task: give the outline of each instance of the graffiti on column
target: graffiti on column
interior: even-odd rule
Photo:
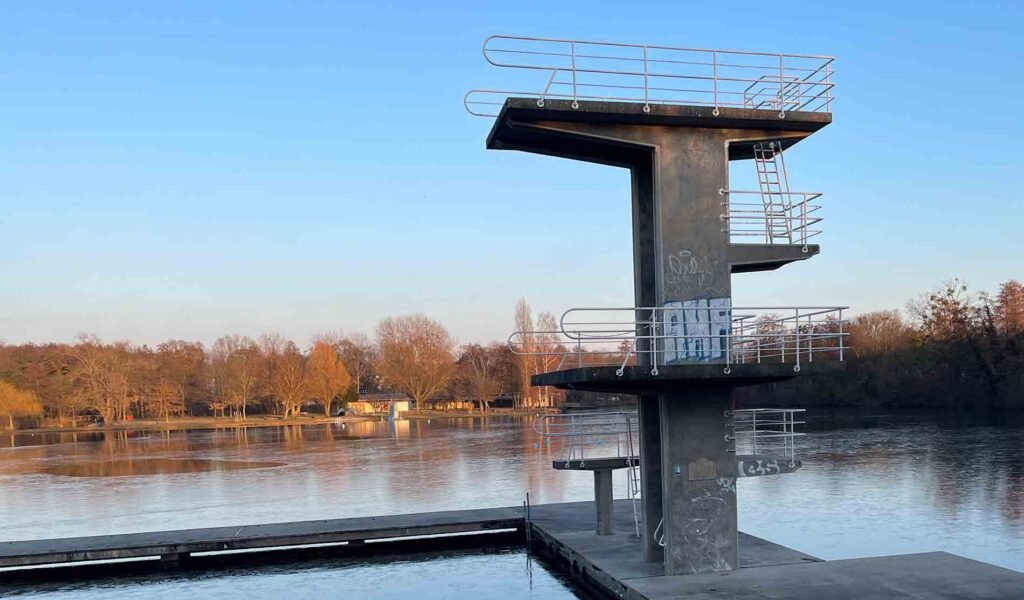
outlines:
[[[665,287],[668,294],[675,297],[724,295],[728,292],[722,284],[723,278],[727,281],[728,272],[722,269],[721,261],[697,256],[692,250],[684,249],[667,255],[668,270],[665,274]]]
[[[710,361],[724,358],[731,326],[731,299],[726,297],[665,302],[663,314],[663,328],[665,365],[687,361]]]
[[[729,504],[725,496],[735,496],[735,491],[726,489],[719,485],[715,491],[702,488],[689,490],[687,501],[692,505],[688,513],[701,516],[682,519],[678,542],[672,545],[672,553],[679,562],[687,566],[688,572],[699,573],[728,570],[733,568],[728,559],[729,549],[724,537],[720,534],[720,530],[728,521]]]

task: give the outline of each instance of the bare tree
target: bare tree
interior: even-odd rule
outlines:
[[[212,351],[212,359],[217,389],[222,393],[227,404],[235,409],[235,412],[243,421],[246,417],[247,407],[257,393],[260,380],[261,364],[260,350],[255,341],[248,337],[236,335],[220,337],[214,344]]]
[[[939,289],[908,303],[908,310],[915,319],[922,334],[926,339],[942,341],[962,341],[970,337],[978,324],[979,313],[965,283],[956,279],[947,282]]]
[[[333,402],[347,389],[351,382],[351,378],[344,364],[338,356],[335,347],[323,341],[317,341],[309,353],[307,361],[308,373],[312,391],[317,394],[324,407],[325,416],[331,416],[331,407]]]
[[[355,397],[358,398],[362,390],[374,391],[376,386],[375,375],[375,367],[379,359],[378,352],[372,341],[365,333],[350,333],[341,340],[337,347],[341,357],[349,372],[354,377],[355,391]]]
[[[850,321],[848,328],[850,335],[849,345],[858,356],[869,354],[887,354],[906,347],[910,343],[913,333],[910,327],[906,324],[898,311],[891,310],[867,313],[856,317]]]
[[[503,345],[493,344],[487,348],[477,344],[468,344],[463,347],[457,364],[456,383],[455,387],[459,394],[478,403],[481,412],[486,412],[489,403],[501,389],[501,365]]]
[[[445,388],[454,373],[453,341],[443,325],[419,313],[408,316],[388,318],[379,324],[376,331],[381,358],[380,371],[388,384],[410,396],[418,408],[426,401]]]
[[[532,311],[525,298],[520,298],[515,307],[515,326],[518,337],[520,354],[516,356],[519,369],[519,392],[522,404],[526,406],[531,406],[534,393],[531,386],[531,378],[536,369],[535,345]]]

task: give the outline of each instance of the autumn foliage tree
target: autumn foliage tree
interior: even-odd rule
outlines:
[[[379,324],[376,331],[380,355],[380,373],[388,385],[412,398],[418,408],[427,400],[444,390],[454,373],[455,365],[453,351],[454,343],[444,326],[421,314],[388,318]]]
[[[30,391],[21,389],[5,381],[0,381],[0,417],[6,417],[10,430],[15,428],[15,417],[30,417],[37,416],[42,413],[43,408],[36,398],[35,394]]]
[[[276,335],[265,335],[262,339],[265,381],[284,418],[297,415],[310,389],[310,380],[307,373],[306,360],[295,344]]]
[[[319,399],[323,406],[325,416],[331,416],[331,407],[333,402],[341,396],[350,385],[352,380],[345,366],[333,346],[323,341],[316,341],[310,351],[307,361],[308,378],[311,390]]]

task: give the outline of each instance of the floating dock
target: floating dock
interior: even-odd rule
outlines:
[[[10,568],[50,566],[52,571],[78,564],[79,577],[89,576],[81,567],[83,561],[99,567],[107,561],[130,558],[159,557],[167,564],[184,564],[192,553],[299,549],[336,544],[340,548],[418,541],[422,544],[433,536],[460,537],[479,547],[488,547],[499,534],[510,534],[564,573],[595,597],[641,600],[771,599],[818,600],[825,598],[889,599],[1018,599],[1024,597],[1024,574],[942,552],[828,561],[749,535],[740,533],[740,569],[722,573],[664,576],[661,563],[643,561],[629,500],[618,500],[612,508],[616,534],[598,536],[595,531],[595,507],[593,501],[532,506],[528,516],[522,507],[455,511],[100,536],[0,543],[0,577],[25,570]],[[233,556],[235,563],[255,554],[238,553]]]

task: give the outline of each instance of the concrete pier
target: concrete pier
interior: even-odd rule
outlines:
[[[635,600],[718,600],[725,599],[818,600],[829,599],[884,600],[966,600],[970,599],[1005,600],[1024,598],[1024,574],[943,552],[826,561],[739,531],[738,569],[707,574],[664,575],[661,565],[643,560],[641,550],[642,541],[632,533],[632,510],[627,500],[616,501],[614,512],[617,532],[611,536],[594,535],[587,503],[533,506],[530,525],[533,551],[543,556],[596,597]]]
[[[522,507],[441,512],[131,534],[0,543],[0,568],[49,565],[43,580],[59,580],[55,572],[80,561],[91,561],[96,571],[78,569],[75,578],[118,574],[102,567],[110,560],[137,557],[161,558],[167,568],[203,568],[190,560],[192,553],[280,548],[280,554],[299,556],[303,547],[345,542],[336,552],[351,545],[386,546],[415,540],[419,548],[430,547],[430,536],[457,535],[479,548],[490,548],[501,532],[513,532],[519,544],[530,544],[529,551],[547,559],[553,568],[561,570],[593,596],[633,600],[705,600],[715,598],[814,600],[829,598],[883,599],[1018,600],[1024,587],[1024,574],[941,552],[832,561],[826,561],[739,531],[736,569],[714,574],[665,575],[661,564],[643,560],[642,540],[635,535],[630,501],[617,500],[609,514],[614,532],[599,536],[594,527],[594,502],[539,505],[531,507],[529,521]],[[259,552],[231,554],[235,564],[258,561]],[[26,570],[0,570],[0,581]],[[452,537],[432,538],[438,546]],[[39,568],[30,571],[40,577]]]
[[[521,529],[525,526],[521,510],[499,508],[296,522],[67,538],[0,542],[0,568],[105,561],[130,558],[158,557],[168,565],[180,564],[196,553],[267,549],[343,543],[357,545],[370,541],[397,540],[426,536],[489,534],[494,532]]]

